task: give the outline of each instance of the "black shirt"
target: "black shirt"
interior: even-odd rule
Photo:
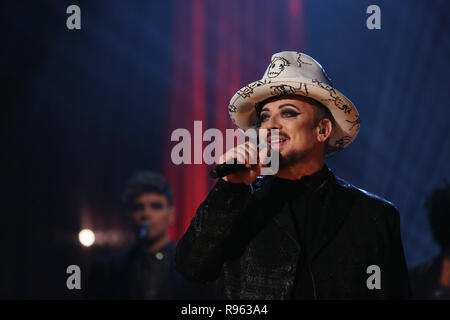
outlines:
[[[127,296],[133,299],[144,299],[148,300],[161,299],[168,299],[173,298],[173,292],[177,291],[176,280],[176,275],[172,274],[171,265],[171,261],[173,258],[174,245],[170,243],[155,253],[144,250],[136,250],[131,258],[127,269],[128,283],[128,292]]]
[[[296,227],[297,235],[301,250],[297,268],[296,278],[293,291],[293,299],[315,299],[315,290],[313,280],[313,276],[310,271],[309,265],[315,240],[320,229],[320,225],[323,213],[323,209],[328,190],[328,184],[330,173],[328,168],[325,164],[320,170],[308,176],[305,176],[298,180],[289,180],[277,178],[275,182],[277,188],[280,188],[285,195],[292,215],[292,220]]]

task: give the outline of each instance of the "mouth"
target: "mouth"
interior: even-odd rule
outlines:
[[[267,140],[268,143],[272,149],[280,149],[288,143],[289,138],[282,136],[269,136]]]

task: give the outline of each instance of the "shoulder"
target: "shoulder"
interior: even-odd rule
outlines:
[[[358,187],[339,177],[335,177],[337,182],[340,187],[347,190],[355,197],[359,198],[361,201],[377,205],[384,207],[390,207],[396,209],[396,206],[392,202],[377,195],[368,191]]]
[[[352,201],[355,207],[369,214],[375,218],[380,217],[386,218],[392,223],[397,222],[399,218],[399,213],[398,209],[394,203],[375,194],[363,189],[356,186],[341,178],[337,177],[333,175],[336,184],[336,188],[340,190],[341,194],[345,194],[348,201]]]

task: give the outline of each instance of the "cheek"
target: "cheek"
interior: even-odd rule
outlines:
[[[291,136],[292,140],[294,140],[303,144],[307,143],[311,143],[314,136],[314,131],[309,124],[304,121],[298,121],[289,126],[289,131],[291,131],[287,133]]]
[[[169,224],[170,217],[168,213],[162,213],[156,217],[154,223],[155,223],[159,226],[164,227]]]

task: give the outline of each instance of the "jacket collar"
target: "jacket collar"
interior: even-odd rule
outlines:
[[[340,178],[335,177],[334,173],[328,168],[329,172],[329,180],[328,193],[323,208],[324,211],[320,225],[318,235],[315,241],[310,258],[311,260],[334,238],[341,227],[345,219],[348,215],[353,204],[353,198],[349,196],[349,190],[352,186]],[[287,236],[293,240],[298,248],[300,248],[290,210],[288,203],[285,203],[282,210],[272,218],[274,221]],[[267,195],[274,178],[272,177],[265,186],[261,187],[261,196]]]

